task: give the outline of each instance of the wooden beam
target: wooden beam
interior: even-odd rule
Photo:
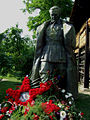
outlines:
[[[84,88],[89,88],[89,66],[90,62],[89,61],[89,29],[88,22],[87,20],[86,27],[86,39],[85,52],[85,66],[84,79]]]

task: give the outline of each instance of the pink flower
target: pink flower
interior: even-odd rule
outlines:
[[[64,105],[66,102],[62,100],[61,103],[62,104]]]
[[[30,105],[33,106],[35,103],[35,101],[33,100]]]
[[[13,110],[9,110],[9,113],[12,114]]]

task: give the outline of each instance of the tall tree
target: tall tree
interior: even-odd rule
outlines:
[[[3,74],[4,73],[8,74],[6,73],[14,71],[15,72],[16,72],[20,71],[21,73],[25,75],[25,74],[29,74],[30,71],[32,67],[33,58],[34,54],[34,47],[33,43],[28,36],[23,37],[21,36],[22,30],[23,29],[18,28],[18,25],[15,26],[17,27],[12,27],[8,29],[4,32],[1,34],[0,35],[1,40],[0,47],[0,72]],[[26,67],[27,65],[27,69]]]
[[[72,0],[24,0],[24,2],[26,6],[26,7],[23,11],[25,12],[26,11],[31,14],[36,10],[40,10],[39,15],[32,17],[34,16],[30,16],[27,24],[29,28],[29,30],[33,30],[31,29],[35,30],[37,27],[38,26],[44,22],[45,21],[49,19],[50,19],[49,13],[49,9],[53,6],[55,6],[55,5],[61,8],[61,16],[62,18],[69,17],[70,15],[73,3]]]

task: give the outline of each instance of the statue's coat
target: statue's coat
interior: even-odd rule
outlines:
[[[76,65],[76,61],[74,53],[74,51],[73,51],[75,48],[76,43],[75,30],[72,24],[62,21],[63,25],[63,30],[64,44],[66,52],[67,64],[67,84],[66,82],[67,86],[67,91],[73,93],[75,97],[76,95],[77,97],[77,87],[78,89],[77,82],[77,74]],[[45,31],[47,27],[50,23],[50,21],[46,21],[48,22],[45,22],[37,28],[37,38],[36,51],[33,64],[32,73],[31,77],[32,83],[35,79],[39,78],[39,70],[41,57],[44,44]],[[40,82],[39,79],[37,84],[41,83]]]

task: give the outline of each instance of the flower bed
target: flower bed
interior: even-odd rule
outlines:
[[[53,85],[53,80],[49,80],[49,81],[44,83],[40,83],[40,87],[38,88],[31,88],[30,83],[30,79],[26,76],[23,81],[21,86],[17,86],[17,88],[18,89],[14,90],[11,88],[10,87],[7,91],[6,89],[6,97],[5,95],[6,101],[2,103],[1,102],[0,113],[0,120],[4,120],[8,118],[9,118],[12,120],[18,119],[27,120],[76,120],[74,119],[79,120],[84,119],[83,117],[83,113],[77,111],[76,107],[75,109],[75,104],[74,99],[71,93],[67,93],[64,89],[58,89],[57,86],[56,87],[54,83]],[[57,92],[58,94],[55,93]],[[56,79],[55,77],[54,79]]]

